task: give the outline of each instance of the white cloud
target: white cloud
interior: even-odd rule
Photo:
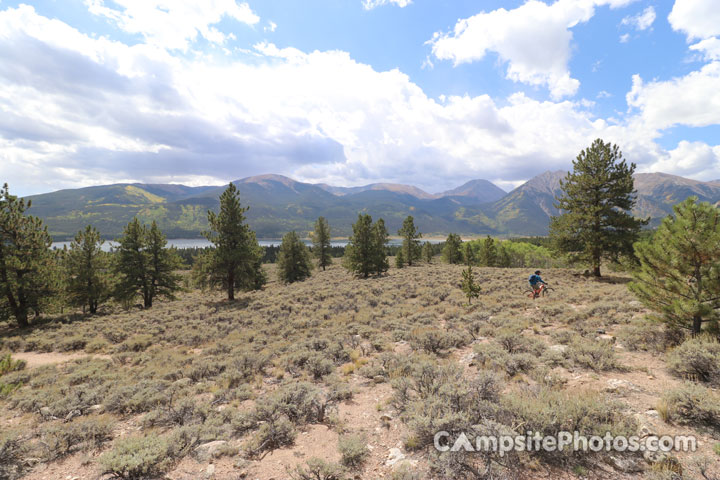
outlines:
[[[113,0],[114,7],[106,6],[105,0],[84,0],[91,13],[108,18],[117,24],[119,28],[129,33],[142,35],[147,43],[170,49],[187,50],[190,44],[200,35],[210,42],[222,45],[229,37],[212,26],[220,21],[224,16],[248,25],[255,25],[260,19],[250,8],[247,3],[238,3],[234,0],[207,0],[200,2],[189,0]]]
[[[393,4],[401,8],[403,8],[411,4],[413,0],[362,0],[363,6],[366,10],[370,10],[377,7],[389,4]]]
[[[713,38],[708,38],[690,46],[689,48],[695,51],[702,52],[703,56],[705,60],[720,60],[720,38],[716,37],[711,37]]]
[[[652,111],[657,96],[679,94],[658,82],[645,84],[637,77],[631,98],[638,115],[627,125],[594,117],[587,101],[538,101],[520,93],[502,100],[502,106],[487,95],[429,97],[400,70],[377,71],[340,51],[303,51],[262,42],[254,47],[255,57],[248,63],[235,59],[177,58],[164,49],[144,44],[131,46],[101,38],[92,38],[59,21],[42,18],[29,6],[0,11],[0,177],[35,192],[114,181],[217,183],[258,173],[283,173],[307,181],[343,184],[380,181],[411,182],[432,191],[441,191],[473,178],[504,179],[506,187],[548,169],[568,168],[571,159],[597,136],[621,145],[628,159],[647,166],[671,157],[652,141],[664,124],[653,120],[665,113]],[[676,85],[675,90],[705,88],[699,78],[696,83]],[[689,117],[673,119],[699,125],[714,120]],[[718,72],[704,71],[697,75],[710,79]],[[711,102],[703,108],[720,112]]]
[[[720,178],[720,145],[715,146],[711,146],[703,142],[689,142],[684,140],[679,142],[676,148],[664,154],[655,162],[647,166],[648,170],[653,171],[659,171],[684,176],[691,176],[706,179],[713,179]]]
[[[624,17],[621,22],[622,25],[629,26],[641,31],[645,30],[651,27],[654,22],[656,18],[656,14],[655,10],[653,6],[649,6],[642,11],[643,12],[636,14],[638,15]]]
[[[572,28],[591,19],[597,6],[608,5],[613,8],[626,5],[633,0],[558,0],[550,5],[538,0],[529,0],[521,6],[511,10],[502,8],[488,12],[482,12],[466,19],[459,20],[450,34],[436,33],[430,41],[434,55],[439,59],[452,60],[456,65],[481,60],[490,52],[496,52],[503,63],[507,64],[506,76],[513,81],[547,86],[554,98],[574,95],[579,87],[579,81],[571,77],[568,66],[571,54]]]
[[[715,36],[720,35],[720,9],[716,0],[676,0],[670,13],[668,19],[673,29],[684,32],[687,35],[689,40],[704,39]]]
[[[626,33],[627,34],[622,34],[619,39],[621,43],[626,43],[629,41],[630,37],[630,35]]]
[[[656,81],[645,83],[639,75],[634,74],[632,88],[626,97],[629,107],[639,110],[639,120],[649,128],[659,130],[675,125],[683,125],[693,127],[701,127],[720,123],[720,62],[715,61],[704,65],[700,70],[692,72],[685,76],[665,81]]]
[[[276,23],[272,21],[268,21],[268,24],[264,27],[264,31],[267,32],[275,32],[277,28],[277,24]]]

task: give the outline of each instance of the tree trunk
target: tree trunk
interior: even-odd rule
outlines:
[[[233,302],[234,298],[234,272],[235,271],[231,270],[228,273],[227,290],[228,296],[228,300]]]
[[[19,327],[24,328],[29,327],[28,317],[27,310],[23,309],[19,309],[14,311],[14,315],[19,326]]]
[[[699,334],[700,334],[701,330],[702,322],[702,317],[698,316],[694,316],[693,319],[692,331],[692,335],[693,337]]]
[[[593,275],[596,277],[601,277],[600,266],[601,265],[594,265],[593,268]]]

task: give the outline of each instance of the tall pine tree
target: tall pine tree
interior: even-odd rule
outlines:
[[[373,247],[372,252],[374,272],[379,275],[385,272],[389,269],[389,265],[386,246],[389,236],[384,220],[380,217],[373,226]]]
[[[497,247],[493,238],[488,235],[482,242],[480,252],[480,264],[487,267],[492,267],[496,266],[498,253],[497,251]]]
[[[117,240],[118,244],[114,268],[118,278],[118,282],[115,289],[115,297],[124,302],[132,302],[134,298],[138,296],[142,297],[144,309],[152,307],[155,298],[162,297],[174,299],[174,293],[180,289],[180,276],[173,271],[180,267],[181,261],[175,250],[167,248],[167,240],[154,221],[149,229],[135,217],[125,228],[122,236]]]
[[[89,313],[93,314],[97,312],[98,306],[109,298],[111,294],[110,275],[110,255],[102,250],[103,241],[98,231],[89,224],[85,229],[78,232],[64,256],[64,261],[67,278],[66,289],[69,302],[76,306],[82,306],[84,312],[87,307]]]
[[[347,269],[365,278],[376,271],[376,267],[377,259],[375,258],[377,251],[376,247],[377,241],[376,234],[373,230],[372,219],[370,215],[366,214],[359,214],[358,219],[352,226],[353,232],[346,247],[344,262]]]
[[[639,231],[647,221],[634,218],[630,213],[636,202],[633,175],[636,164],[627,165],[618,146],[609,144],[597,138],[590,147],[582,151],[573,162],[573,172],[569,173],[561,184],[562,193],[557,199],[556,207],[563,213],[551,219],[550,233],[553,244],[557,250],[571,254],[572,259],[586,261],[591,265],[594,275],[599,277],[601,273],[600,268],[603,257],[608,256],[613,260],[618,260],[619,256],[632,253],[632,245],[637,240]]]
[[[53,294],[53,272],[55,268],[54,256],[50,249],[52,241],[42,221],[37,217],[26,215],[26,210],[31,207],[31,203],[10,194],[7,183],[0,190],[0,291],[1,295],[0,312],[13,317],[21,328],[29,326],[28,318],[31,312],[36,315],[40,314],[42,303]]]
[[[304,280],[311,276],[312,264],[310,258],[310,254],[305,244],[301,241],[296,232],[292,231],[283,236],[276,262],[280,281],[286,283],[290,283]]]
[[[422,251],[424,260],[428,263],[431,263],[434,255],[434,252],[433,247],[430,242],[425,242],[423,246],[423,250]]]
[[[665,218],[651,239],[636,243],[635,250],[640,266],[634,273],[634,280],[629,287],[647,307],[656,312],[655,317],[671,325],[691,330],[694,335],[700,333],[704,323],[720,320],[720,210],[706,202],[697,203],[697,197],[691,197],[674,207],[674,215]]]
[[[397,234],[403,239],[402,247],[404,260],[408,266],[412,266],[414,260],[420,259],[421,249],[419,239],[423,236],[421,234],[414,224],[414,218],[411,216],[407,216]]]
[[[220,196],[220,209],[219,213],[208,211],[208,222],[210,226],[210,230],[204,233],[207,239],[214,244],[215,248],[205,253],[198,263],[194,274],[196,278],[201,277],[205,279],[203,283],[212,286],[221,286],[226,290],[228,300],[234,300],[235,289],[246,290],[261,289],[267,279],[262,268],[262,250],[258,244],[255,234],[246,223],[245,213],[249,207],[241,207],[238,188],[231,182],[228,187]]]
[[[319,217],[315,223],[314,230],[311,235],[313,243],[313,253],[318,262],[318,266],[325,270],[327,266],[332,265],[332,258],[330,253],[331,245],[331,237],[329,224],[324,217]]]
[[[442,257],[447,263],[454,264],[459,264],[463,262],[462,240],[458,234],[451,233],[448,236],[442,251]]]

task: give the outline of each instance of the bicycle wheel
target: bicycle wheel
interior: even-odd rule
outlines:
[[[542,295],[543,297],[548,296],[554,294],[554,289],[550,287],[547,287],[542,290]]]

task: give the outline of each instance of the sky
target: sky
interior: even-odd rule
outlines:
[[[9,182],[11,193],[25,195],[92,185],[127,182],[217,185],[252,175],[277,173],[302,181],[347,186],[381,182],[413,184],[434,194],[477,178],[488,179],[507,190],[546,170],[571,169],[573,159],[596,138],[617,144],[639,172],[664,172],[701,180],[720,180],[720,11],[715,0],[443,0],[51,0],[31,2],[0,0],[0,182]]]

